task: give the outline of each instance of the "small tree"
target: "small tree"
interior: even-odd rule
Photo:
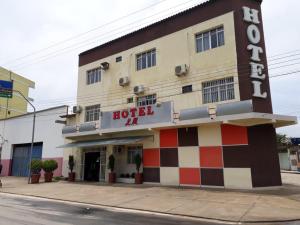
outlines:
[[[58,165],[56,161],[54,160],[45,160],[42,165],[43,170],[47,173],[51,173],[57,169],[58,167]]]
[[[134,158],[134,160],[136,167],[137,173],[139,173],[142,161],[142,159],[140,155],[141,154],[136,154]]]
[[[109,157],[109,160],[108,167],[111,171],[113,174],[114,170],[115,162],[115,158],[112,153]]]
[[[73,155],[69,155],[69,158],[68,165],[71,172],[72,174],[73,172],[73,170],[75,165],[74,156]]]
[[[33,159],[31,162],[31,166],[30,164],[31,169],[31,173],[34,174],[40,174],[42,167],[42,161],[38,159]]]

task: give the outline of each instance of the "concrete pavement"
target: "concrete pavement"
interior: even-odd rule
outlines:
[[[143,185],[139,186],[133,185],[123,185],[119,184],[111,185],[95,183],[91,184],[83,183],[73,183],[63,182],[43,183],[36,185],[28,185],[25,178],[2,177],[3,187],[0,191],[3,192],[34,196],[100,205],[149,211],[195,217],[214,219],[224,221],[246,222],[263,221],[283,221],[300,220],[300,175],[296,174],[282,174],[284,185],[281,189],[267,190],[243,191],[234,190],[172,187],[166,187]]]

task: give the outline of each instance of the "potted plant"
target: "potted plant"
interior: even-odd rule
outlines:
[[[108,170],[109,168],[111,172],[109,174],[109,183],[115,183],[116,179],[116,174],[114,172],[115,160],[115,158],[112,153],[109,157],[108,168]]]
[[[42,167],[42,161],[38,159],[33,159],[31,162],[30,169],[31,167],[31,182],[32,184],[39,183],[39,181],[41,174],[40,174]]]
[[[75,180],[75,172],[73,172],[73,171],[75,164],[74,156],[73,155],[69,155],[69,159],[68,164],[70,172],[68,174],[68,181],[70,182],[74,182]]]
[[[138,172],[140,171],[140,168],[142,163],[142,159],[140,155],[141,154],[136,154],[134,158],[135,166],[136,164],[136,169],[137,173],[135,175],[135,183],[138,184],[142,184],[143,182],[143,178],[142,173]]]
[[[45,179],[45,182],[52,182],[53,175],[53,171],[55,171],[58,167],[58,165],[56,161],[54,160],[45,160],[42,165],[42,167],[45,173],[44,175]]]

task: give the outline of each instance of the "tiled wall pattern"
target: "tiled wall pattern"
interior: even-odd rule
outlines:
[[[159,140],[160,144],[160,148],[144,149],[143,155],[144,171],[144,181],[166,185],[203,186],[213,186],[233,188],[252,188],[251,173],[251,167],[249,158],[247,158],[249,152],[247,128],[243,127],[228,125],[206,125],[199,127],[195,127],[160,130]]]

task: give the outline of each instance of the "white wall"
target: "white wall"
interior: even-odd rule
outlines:
[[[36,113],[36,122],[35,137],[34,142],[43,142],[43,149],[42,158],[63,158],[63,149],[55,148],[58,146],[64,144],[64,140],[62,136],[62,130],[63,124],[56,124],[54,120],[60,119],[58,115],[62,115],[66,113],[66,106],[56,108]],[[5,120],[0,120],[0,133],[4,138],[6,140],[3,146],[2,153],[2,159],[12,159],[12,147],[16,144],[20,144],[31,143],[32,131],[33,113],[28,115],[22,116]]]

